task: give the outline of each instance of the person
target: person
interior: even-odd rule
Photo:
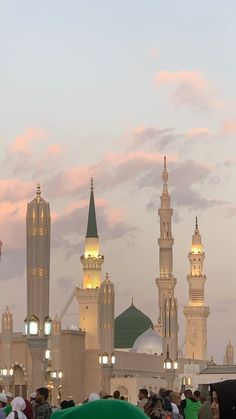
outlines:
[[[75,404],[73,400],[74,399],[70,399],[68,400],[64,400],[60,403],[60,407],[62,410],[65,409],[72,407],[76,406],[75,405]]]
[[[210,390],[212,405],[213,415],[214,419],[235,419],[236,415],[236,380],[227,380],[216,383],[210,385]]]
[[[33,419],[33,409],[32,405],[30,401],[26,399],[24,399],[26,406],[24,410],[23,411],[23,412],[27,419]]]
[[[4,393],[0,393],[0,419],[4,419],[7,413],[6,414],[4,410],[6,407],[7,399],[5,394]]]
[[[160,395],[154,394],[152,393],[150,397],[149,396],[149,401],[148,403],[145,407],[145,412],[150,418],[151,419],[167,419],[169,416],[165,409],[164,403]]]
[[[10,392],[6,392],[5,395],[6,393],[7,400],[7,404],[10,405],[13,399],[13,394]]]
[[[36,392],[33,392],[32,394],[31,392],[30,401],[32,407],[33,415],[33,419],[35,419],[35,414],[37,402],[36,404]]]
[[[114,390],[113,397],[114,399],[119,400],[120,400],[120,391],[116,390],[115,392]]]
[[[48,399],[49,392],[47,388],[45,387],[41,387],[36,390],[36,398],[35,400],[37,404],[36,403],[35,410],[35,419],[50,419],[51,413],[52,415],[52,410],[50,406],[47,401]]]
[[[13,397],[12,393],[8,392],[6,392],[5,395],[7,399],[7,401],[6,405],[3,410],[4,410],[5,417],[6,415],[7,417],[12,410],[12,406],[11,403],[13,399]]]
[[[144,388],[143,388],[139,390],[138,397],[139,401],[138,403],[138,407],[144,411],[145,409],[145,405],[147,405],[148,401],[148,390]]]
[[[182,419],[183,417],[181,406],[181,398],[180,393],[176,392],[171,392],[169,396],[172,408],[172,414],[174,419]]]
[[[197,401],[200,401],[200,394],[201,394],[199,390],[195,390],[193,394]]]
[[[212,394],[212,399],[211,408],[213,416],[214,419],[220,419],[219,409],[219,405],[218,398],[216,391],[213,391]]]
[[[172,408],[171,403],[169,397],[170,392],[171,394],[171,390],[167,390],[163,388],[161,388],[160,387],[159,394],[162,399],[164,403],[165,409],[166,411],[171,413],[172,412]]]
[[[100,399],[99,395],[95,393],[90,393],[88,400],[89,402],[93,402]]]
[[[12,406],[12,410],[7,417],[9,419],[27,419],[24,413],[22,412],[25,410],[26,406],[26,404],[23,398],[21,397],[16,397],[12,400],[11,404]]]
[[[201,405],[198,411],[198,419],[213,419],[213,415],[211,405],[211,403],[209,399],[209,393],[206,391],[201,391],[199,400],[200,398]]]
[[[100,399],[104,399],[104,397],[108,394],[105,390],[101,390],[100,389],[99,394]]]
[[[185,419],[198,419],[198,411],[200,407],[201,403],[194,397],[191,389],[188,389],[184,391],[184,393],[185,399],[181,401],[181,406],[183,413]]]

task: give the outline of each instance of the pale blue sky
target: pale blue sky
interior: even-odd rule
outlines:
[[[75,215],[72,209],[88,196],[89,179],[92,174],[95,178],[95,194],[99,202],[98,218],[102,251],[105,256],[104,272],[108,270],[117,287],[116,312],[126,309],[133,294],[138,307],[147,312],[155,322],[157,315],[157,301],[154,280],[158,274],[157,243],[159,228],[156,214],[161,187],[162,153],[168,154],[169,181],[176,221],[172,227],[175,239],[174,256],[174,271],[178,281],[177,293],[181,312],[188,293],[186,277],[189,268],[187,256],[190,246],[195,214],[199,216],[199,224],[205,246],[207,283],[206,298],[213,310],[209,322],[209,353],[222,360],[224,347],[230,337],[235,345],[236,341],[225,328],[220,339],[214,332],[214,323],[234,327],[236,287],[234,257],[236,246],[235,224],[236,204],[235,182],[236,90],[235,75],[236,1],[116,1],[0,1],[0,108],[1,174],[0,210],[2,214],[0,237],[4,243],[2,266],[2,279],[9,279],[7,295],[0,302],[0,307],[4,307],[7,298],[15,313],[22,313],[22,306],[11,292],[13,286],[25,287],[24,210],[26,203],[34,194],[34,185],[38,180],[42,183],[45,199],[49,200],[54,214],[52,261],[52,288],[61,306],[65,295],[81,278],[81,267],[79,262],[86,222],[86,207]],[[18,149],[17,136],[28,139],[25,148]],[[29,127],[36,127],[36,138],[32,139],[28,131]],[[52,300],[52,311],[59,311],[56,302]],[[180,325],[182,340],[184,327],[181,314]],[[55,143],[59,151],[49,151]],[[29,188],[25,189],[26,182],[31,182]]]

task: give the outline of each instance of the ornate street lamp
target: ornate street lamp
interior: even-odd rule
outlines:
[[[0,370],[0,375],[2,375],[4,377],[12,377],[14,373],[14,372],[13,368],[9,368],[9,370],[6,366],[1,369]]]
[[[178,368],[178,359],[177,356],[173,364],[174,371],[175,370],[179,369]]]
[[[28,318],[25,318],[24,322],[25,324],[25,334],[33,336],[37,336],[39,332],[39,319],[35,316],[33,315]]]
[[[50,374],[52,379],[61,379],[63,375],[62,371],[61,370],[57,371],[58,370],[52,370]]]
[[[52,321],[50,317],[48,316],[46,316],[44,320],[44,334],[45,336],[49,336],[51,333],[51,327]]]
[[[172,360],[169,355],[169,345],[167,345],[166,357],[164,361],[163,368],[166,370],[171,370],[172,368]]]
[[[110,355],[110,358],[108,354],[109,353],[104,352],[104,353],[99,354],[99,364],[103,366],[114,365],[116,361],[116,358],[114,352]]]
[[[99,355],[99,363],[102,365],[108,365],[109,358],[107,353],[105,352]]]
[[[116,358],[114,352],[111,354],[111,364],[114,365],[116,361]]]

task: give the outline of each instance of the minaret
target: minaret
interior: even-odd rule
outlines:
[[[110,358],[114,351],[114,302],[115,298],[114,285],[110,280],[107,272],[106,278],[102,283],[100,289],[100,295],[101,313],[100,317],[101,331],[101,353],[106,353]]]
[[[63,369],[62,368],[62,355],[61,350],[62,346],[61,339],[61,322],[57,315],[56,315],[54,319],[52,321],[52,327],[50,339],[51,343],[51,358],[52,370],[56,370],[58,372]]]
[[[204,360],[207,359],[207,319],[209,315],[209,307],[205,305],[204,298],[204,286],[206,279],[206,277],[203,272],[203,264],[205,256],[203,249],[201,238],[198,227],[198,221],[196,217],[196,221],[194,233],[192,237],[192,247],[188,257],[190,262],[190,274],[186,277],[189,284],[189,300],[184,309],[184,314],[186,318],[186,329],[185,352],[185,356],[188,358],[200,359]]]
[[[104,256],[100,255],[99,250],[99,239],[97,231],[96,213],[95,208],[94,196],[93,179],[91,179],[90,200],[89,209],[86,238],[85,239],[85,250],[84,255],[81,256],[81,262],[83,266],[83,288],[76,288],[76,295],[79,306],[79,311],[80,315],[79,326],[83,331],[86,331],[85,345],[86,349],[100,349],[100,296],[101,274],[101,268],[104,261]]]
[[[9,310],[8,305],[2,315],[2,367],[6,368],[9,370],[12,366],[12,346],[13,324],[13,316],[11,312]]]
[[[99,254],[99,237],[97,231],[96,212],[95,208],[94,195],[93,178],[91,178],[90,201],[89,206],[89,210],[87,226],[87,230],[85,242],[85,252],[83,256],[81,256],[81,262],[83,266],[83,288],[89,288],[93,289],[99,287],[101,283],[101,268],[104,261],[104,257]]]
[[[224,358],[224,365],[230,365],[230,366],[234,365],[234,348],[230,341],[229,342],[226,348],[226,352]]]
[[[174,242],[172,235],[171,226],[171,220],[173,213],[173,209],[170,208],[170,196],[168,192],[167,182],[168,178],[168,174],[166,164],[166,157],[164,157],[164,168],[162,176],[163,182],[163,188],[161,198],[161,208],[157,211],[160,218],[160,238],[158,239],[159,249],[159,264],[160,276],[156,279],[156,283],[158,287],[159,303],[159,314],[158,329],[161,334],[162,332],[162,308],[164,299],[170,295],[168,294],[173,294],[176,283],[176,279],[173,275],[173,260],[172,249]]]
[[[50,267],[50,227],[51,221],[49,204],[41,196],[41,192],[40,185],[38,184],[35,198],[27,205],[26,225],[27,247],[27,317],[28,319],[33,316],[37,317],[39,321],[39,330],[43,330],[44,321],[49,315],[49,289]]]
[[[169,294],[164,300],[163,298],[162,313],[162,330],[163,350],[163,354],[166,355],[168,349],[172,362],[178,358],[178,309],[177,300],[174,296],[173,289]]]

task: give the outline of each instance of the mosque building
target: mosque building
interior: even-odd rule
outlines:
[[[158,323],[154,324],[150,318],[136,307],[132,299],[130,306],[115,318],[114,312],[115,298],[115,288],[108,274],[104,275],[101,270],[105,257],[101,254],[97,224],[93,180],[91,180],[90,198],[84,252],[81,258],[83,272],[82,285],[75,288],[61,313],[50,318],[49,296],[50,284],[50,247],[51,231],[50,206],[42,197],[40,186],[37,187],[36,195],[28,205],[26,219],[27,265],[27,305],[25,323],[25,333],[13,332],[13,316],[8,307],[2,315],[2,331],[0,336],[1,372],[0,385],[4,391],[12,391],[15,395],[28,396],[39,386],[47,386],[50,391],[50,397],[53,404],[71,395],[77,403],[83,401],[90,392],[99,392],[101,389],[110,393],[117,389],[129,401],[136,403],[138,388],[145,387],[155,392],[161,387],[170,386],[179,390],[185,378],[185,366],[193,363],[198,366],[199,371],[207,367],[207,321],[209,310],[204,301],[204,285],[206,278],[203,272],[204,253],[197,222],[192,240],[192,247],[189,255],[190,273],[187,279],[189,284],[189,300],[184,309],[186,320],[186,335],[183,357],[179,351],[178,338],[179,327],[178,320],[178,307],[175,289],[177,281],[173,273],[173,247],[174,243],[171,218],[174,212],[171,208],[167,182],[168,178],[167,166],[165,157],[162,177],[163,183],[160,208],[158,211],[160,223],[159,254],[159,276],[156,280],[159,298]],[[61,326],[61,320],[73,298],[77,301],[79,309],[78,328],[63,330]],[[171,375],[163,367],[163,363],[167,360],[178,362],[178,371],[171,370]],[[233,346],[229,344],[226,351],[225,364],[229,365],[233,363]]]

